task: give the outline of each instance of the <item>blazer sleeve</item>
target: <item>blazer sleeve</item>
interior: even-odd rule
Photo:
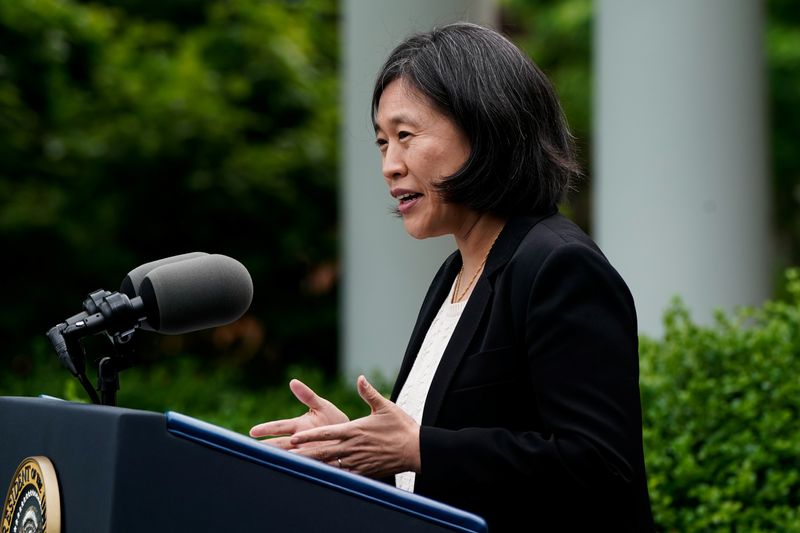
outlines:
[[[582,243],[565,243],[551,251],[541,263],[526,295],[520,294],[513,305],[524,305],[523,348],[529,390],[522,391],[537,408],[541,428],[536,431],[514,431],[504,428],[468,428],[453,430],[424,426],[420,430],[421,475],[429,479],[446,479],[450,483],[552,482],[562,486],[588,489],[613,490],[612,484],[628,484],[634,476],[637,453],[637,443],[641,443],[641,414],[638,383],[638,340],[634,304],[626,285],[600,252]],[[510,406],[524,416],[526,409]],[[527,427],[523,419],[519,427]]]

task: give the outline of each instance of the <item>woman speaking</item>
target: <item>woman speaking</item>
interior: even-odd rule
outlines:
[[[298,418],[261,423],[250,430],[253,437],[273,437],[266,442],[356,473],[393,482],[396,486],[484,516],[491,531],[649,531],[653,529],[644,467],[638,373],[637,321],[633,301],[627,286],[590,237],[556,210],[579,172],[570,135],[556,95],[545,75],[518,49],[499,33],[473,24],[457,23],[408,38],[393,51],[377,76],[371,110],[384,179],[408,234],[418,239],[452,234],[457,248],[436,273],[422,305],[389,401],[360,376],[356,386],[372,413],[355,421],[296,379],[289,386],[309,411]]]

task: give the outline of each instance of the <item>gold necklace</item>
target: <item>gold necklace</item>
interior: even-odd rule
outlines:
[[[466,295],[469,290],[472,286],[478,275],[484,268],[486,261],[486,257],[478,268],[467,286],[459,298],[458,293],[460,287],[460,283],[464,269],[463,264],[457,276],[455,285],[454,290],[452,303],[457,303],[461,301]]]
[[[453,296],[450,303],[458,303],[464,298],[474,283],[477,277],[484,267],[488,259],[488,256],[496,241],[499,233],[495,237],[486,253],[485,257],[475,272],[469,283],[459,297],[458,295],[464,270],[463,262],[455,282],[455,286],[453,292]]]

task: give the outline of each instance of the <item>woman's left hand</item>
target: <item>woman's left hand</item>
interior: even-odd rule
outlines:
[[[371,408],[371,415],[348,422],[320,427],[296,433],[290,439],[297,453],[358,474],[378,478],[405,471],[420,472],[419,425],[399,407],[382,396],[363,376],[358,376],[357,389],[361,397]],[[318,444],[325,441],[336,441],[329,444]],[[307,446],[311,443],[319,445]]]

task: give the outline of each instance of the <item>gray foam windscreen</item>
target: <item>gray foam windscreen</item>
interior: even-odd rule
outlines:
[[[147,322],[141,328],[168,334],[181,334],[227,324],[239,319],[249,308],[253,294],[252,280],[246,268],[236,260],[223,255],[211,254],[161,265],[146,274],[140,288],[140,294],[150,309]]]
[[[164,265],[208,255],[206,252],[191,252],[157,260],[143,264],[132,270],[125,277],[121,285],[120,291],[131,298],[138,296],[140,286],[146,275],[157,267]]]

